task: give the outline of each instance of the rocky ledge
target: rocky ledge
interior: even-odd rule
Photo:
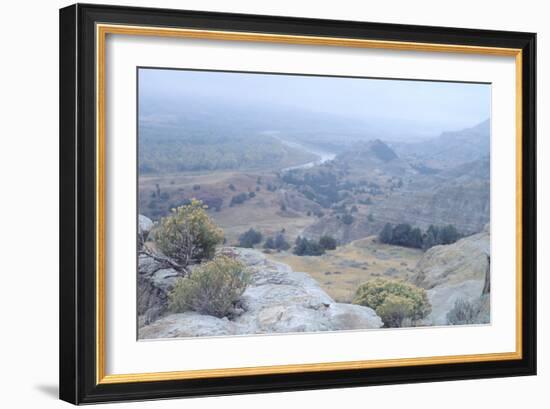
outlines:
[[[305,273],[292,271],[288,265],[269,260],[259,250],[226,247],[221,250],[222,253],[236,257],[248,267],[253,280],[244,293],[233,318],[220,318],[191,312],[166,314],[166,295],[177,277],[177,273],[168,269],[153,269],[154,261],[147,257],[140,257],[140,277],[138,301],[138,309],[141,316],[139,334],[140,339],[180,337],[212,336],[277,333],[285,333],[369,329],[379,328],[383,325],[382,321],[371,308],[356,305],[337,303],[321,289],[315,280]]]
[[[453,244],[447,245],[435,246],[428,250],[416,266],[415,284],[426,289],[433,310],[426,320],[426,325],[447,325],[447,315],[459,299],[478,306],[480,311],[476,323],[482,324],[490,322],[490,230],[488,224],[482,232],[464,238]]]

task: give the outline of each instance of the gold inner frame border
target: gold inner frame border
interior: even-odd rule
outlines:
[[[96,31],[96,197],[96,384],[111,384],[137,382],[162,381],[276,374],[283,374],[376,368],[513,360],[522,359],[522,49],[430,43],[424,43],[343,38],[209,30],[104,24],[96,24]],[[157,36],[161,37],[207,39],[212,40],[346,47],[412,51],[477,54],[515,57],[516,73],[516,271],[516,350],[512,352],[406,358],[357,361],[327,362],[308,364],[284,365],[162,372],[119,374],[105,374],[105,176],[105,45],[107,35]]]

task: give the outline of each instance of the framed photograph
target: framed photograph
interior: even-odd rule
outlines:
[[[536,323],[535,34],[527,33],[92,5],[74,5],[60,10],[60,184],[61,188],[60,315],[60,399],[77,404],[113,401],[329,388],[536,374]]]

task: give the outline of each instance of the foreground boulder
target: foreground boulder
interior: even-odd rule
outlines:
[[[447,315],[454,307],[458,300],[466,301],[480,309],[480,313],[474,322],[481,324],[490,322],[489,305],[490,281],[490,232],[487,225],[482,232],[462,239],[453,244],[437,246],[430,248],[418,263],[413,281],[417,285],[426,289],[432,308],[432,312],[425,320],[425,325],[448,325]]]
[[[154,225],[153,221],[147,217],[143,215],[140,214],[138,217],[138,233],[143,234],[148,234],[152,229]]]
[[[448,285],[460,283],[466,280],[485,280],[485,276],[490,263],[490,234],[488,228],[482,232],[462,239],[451,245],[445,245],[435,246],[428,250],[419,262],[416,268],[415,284],[427,289],[442,285]]]
[[[232,248],[224,248],[221,253],[235,257],[248,267],[253,280],[244,293],[233,317],[218,318],[193,312],[170,314],[140,328],[139,335],[141,339],[176,337],[184,337],[303,332],[349,330],[379,328],[383,325],[382,321],[371,308],[356,305],[337,303],[321,289],[317,282],[306,273],[294,272],[285,264],[268,260],[261,252],[252,249]]]
[[[447,314],[454,308],[456,301],[461,300],[466,301],[474,305],[480,302],[482,295],[483,281],[477,280],[467,280],[461,283],[449,285],[443,285],[435,287],[427,291],[428,298],[432,306],[432,311],[425,320],[431,325],[448,325]]]

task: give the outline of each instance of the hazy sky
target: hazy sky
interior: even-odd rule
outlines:
[[[217,101],[245,105],[271,104],[292,108],[296,107],[314,112],[330,113],[339,116],[364,120],[402,121],[426,129],[433,129],[435,134],[445,130],[456,130],[473,126],[490,117],[491,101],[491,88],[489,84],[472,84],[441,82],[368,79],[360,78],[313,77],[309,76],[232,73],[201,71],[141,69],[139,80],[140,98],[165,99],[173,100],[182,97],[196,96],[202,98],[213,98]]]

